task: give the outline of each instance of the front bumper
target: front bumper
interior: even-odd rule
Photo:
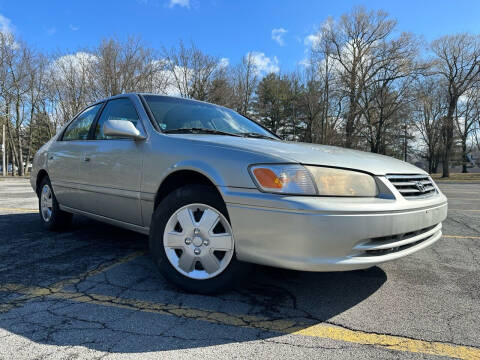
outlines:
[[[441,238],[441,222],[447,217],[447,198],[440,193],[425,199],[406,200],[402,198],[392,199],[378,199],[326,198],[291,196],[281,196],[261,193],[252,189],[236,189],[219,187],[226,202],[235,238],[236,254],[239,260],[278,267],[306,271],[340,271],[367,268],[383,262],[392,260],[408,255],[432,244]]]

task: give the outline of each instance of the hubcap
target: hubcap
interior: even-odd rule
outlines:
[[[190,204],[179,209],[172,215],[167,223],[164,234],[164,246],[167,257],[174,268],[182,274],[193,279],[202,280],[212,278],[224,271],[232,259],[234,247],[234,241],[231,226],[223,215],[213,207],[203,204]]]
[[[40,209],[42,217],[43,218],[45,222],[49,222],[51,218],[52,214],[52,205],[53,201],[52,196],[52,192],[49,185],[45,184],[42,189],[41,193],[40,202]]]

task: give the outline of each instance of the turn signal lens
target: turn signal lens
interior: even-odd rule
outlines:
[[[282,180],[271,170],[267,168],[257,168],[253,170],[253,172],[260,185],[265,188],[281,189],[283,186]]]
[[[313,180],[309,172],[303,166],[299,165],[281,164],[283,165],[259,165],[251,167],[250,170],[253,178],[259,189],[266,192],[270,192],[287,194],[316,195],[316,190]]]

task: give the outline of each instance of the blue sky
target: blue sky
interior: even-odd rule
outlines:
[[[310,34],[329,16],[336,17],[358,5],[362,5],[369,9],[384,9],[398,20],[398,31],[409,31],[423,36],[428,41],[445,34],[467,31],[480,34],[480,1],[451,0],[421,1],[400,0],[396,1],[362,1],[348,0],[325,1],[223,0],[167,0],[67,1],[0,1],[0,28],[7,27],[29,44],[45,52],[71,52],[96,45],[102,37],[113,36],[123,39],[130,35],[140,35],[147,45],[159,48],[163,45],[169,47],[181,39],[186,41],[193,40],[203,51],[216,56],[228,58],[231,63],[237,63],[242,56],[251,51],[263,53],[267,65],[286,71],[293,70],[305,56],[305,38]],[[272,33],[273,29],[283,29]]]

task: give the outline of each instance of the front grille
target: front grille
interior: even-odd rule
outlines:
[[[426,196],[433,195],[436,191],[436,190],[432,181],[428,175],[387,175],[387,178],[395,187],[401,194],[401,195],[407,199],[411,199],[416,198],[420,196]]]

